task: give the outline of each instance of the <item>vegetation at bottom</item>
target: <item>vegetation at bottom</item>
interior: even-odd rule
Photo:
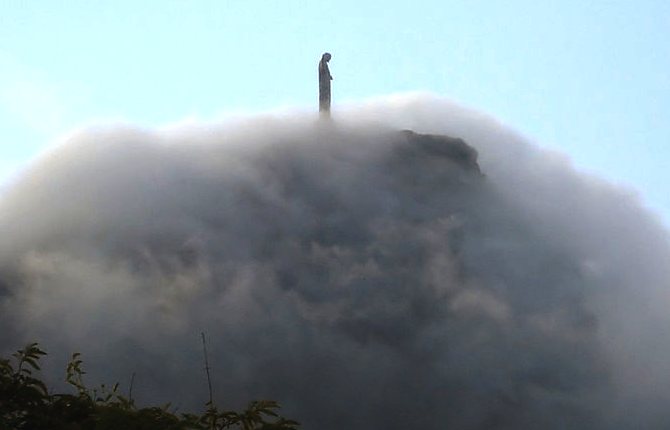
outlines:
[[[211,401],[207,403],[205,413],[199,414],[170,412],[170,404],[159,407],[137,407],[132,399],[118,393],[118,384],[91,389],[85,386],[83,379],[84,372],[79,352],[74,354],[66,369],[66,382],[73,387],[73,394],[51,394],[42,380],[34,374],[40,370],[40,360],[46,353],[40,349],[36,342],[13,354],[9,359],[0,357],[0,430],[119,430],[180,430],[185,429],[208,430],[233,429],[252,430],[296,430],[300,423],[282,417],[278,414],[279,406],[277,402],[268,400],[252,401],[245,411],[220,411]]]

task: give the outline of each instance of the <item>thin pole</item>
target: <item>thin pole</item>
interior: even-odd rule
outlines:
[[[132,394],[135,376],[135,372],[133,372],[131,376],[130,384],[129,387],[128,400],[132,403],[133,401]]]
[[[211,381],[210,370],[208,362],[208,355],[207,351],[205,333],[201,332],[203,347],[206,374],[207,378],[209,395],[209,403],[210,407],[213,406],[213,401],[212,386]]]

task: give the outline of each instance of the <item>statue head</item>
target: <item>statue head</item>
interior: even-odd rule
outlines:
[[[329,62],[331,58],[332,57],[330,53],[327,52],[322,55],[322,61]]]

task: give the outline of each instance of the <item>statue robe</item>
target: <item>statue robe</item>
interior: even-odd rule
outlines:
[[[327,62],[323,57],[319,63],[318,72],[319,70],[319,112],[329,112],[331,104],[331,84],[332,76],[331,76]]]

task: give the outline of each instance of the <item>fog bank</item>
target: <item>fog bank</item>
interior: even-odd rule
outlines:
[[[667,313],[670,253],[667,233],[632,193],[575,170],[566,156],[540,149],[490,117],[429,95],[414,94],[382,98],[334,110],[332,122],[317,121],[315,113],[288,112],[242,117],[214,124],[189,124],[155,131],[120,125],[81,131],[36,161],[0,200],[0,349],[8,352],[29,341],[39,341],[50,353],[47,376],[56,382],[69,352],[83,351],[90,382],[126,382],[136,372],[135,394],[139,402],[172,402],[184,410],[200,407],[207,398],[199,334],[206,331],[218,405],[235,408],[254,398],[277,399],[286,415],[310,429],[538,429],[664,429],[670,427],[670,336]],[[452,155],[450,144],[400,132],[404,129],[462,139],[479,154],[476,167]]]

